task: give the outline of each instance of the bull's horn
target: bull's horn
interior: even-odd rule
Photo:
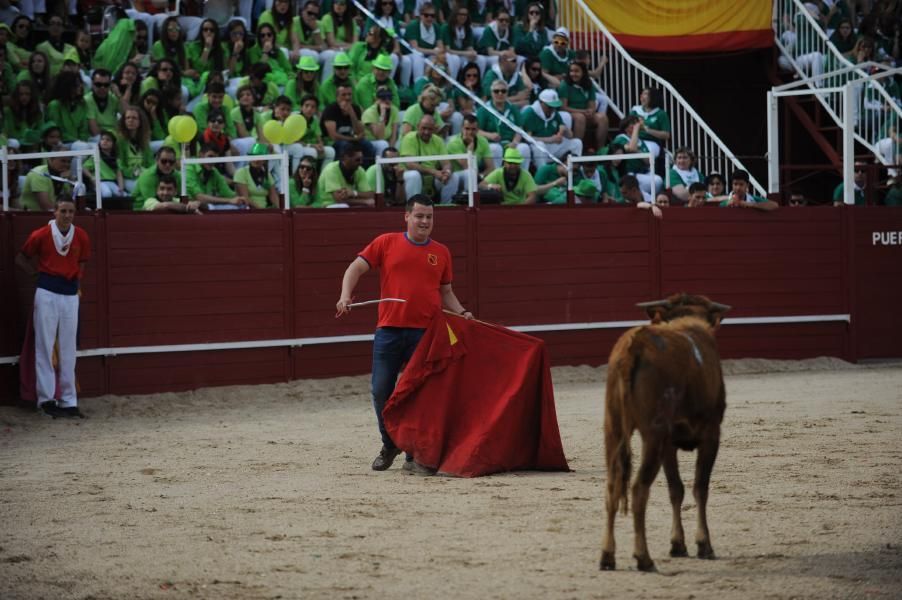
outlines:
[[[636,306],[642,309],[647,309],[660,306],[670,307],[671,305],[670,301],[666,300],[660,300],[656,301],[651,301],[647,302],[637,303]]]
[[[727,305],[715,302],[711,302],[711,307],[721,312],[726,312],[732,309],[731,305]]]

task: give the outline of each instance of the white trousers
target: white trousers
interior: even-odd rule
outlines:
[[[542,146],[548,153],[560,159],[567,151],[576,156],[582,156],[582,140],[575,138],[566,138],[560,143],[537,142],[537,147],[532,150],[532,159],[537,168],[546,164],[551,160],[546,152],[541,151]]]
[[[56,374],[52,362],[52,354],[55,341],[59,342],[59,361],[58,366],[61,397],[58,406],[65,407],[77,406],[77,398],[75,382],[76,340],[79,306],[79,296],[57,294],[38,287],[35,292],[33,320],[35,336],[36,370],[36,387],[38,404],[53,400],[56,387]]]
[[[440,193],[441,203],[446,204],[451,202],[454,195],[460,190],[461,184],[465,182],[466,176],[465,171],[453,172],[447,183],[443,185],[439,180],[433,177],[433,184],[436,190]],[[404,186],[407,199],[417,194],[422,193],[423,185],[423,179],[421,173],[412,169],[404,172]]]

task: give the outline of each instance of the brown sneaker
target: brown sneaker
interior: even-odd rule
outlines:
[[[435,475],[436,469],[425,466],[413,460],[406,460],[403,466],[403,470],[411,474],[425,476]]]
[[[390,449],[384,445],[379,454],[372,463],[372,469],[376,471],[383,471],[388,469],[392,464],[394,460],[401,452],[401,450],[397,448]]]

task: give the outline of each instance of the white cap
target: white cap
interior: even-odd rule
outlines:
[[[557,36],[565,38],[569,41],[570,39],[570,33],[566,27],[561,26],[554,31],[553,36]]]
[[[556,91],[552,89],[545,89],[540,93],[538,98],[540,102],[546,104],[551,107],[556,108],[560,107],[562,104]]]

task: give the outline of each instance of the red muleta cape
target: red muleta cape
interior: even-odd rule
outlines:
[[[413,455],[417,462],[442,472],[464,477],[472,477],[513,470],[569,471],[562,447],[556,416],[548,355],[543,340],[505,328],[438,312],[430,324],[383,411],[385,425],[396,446]]]

